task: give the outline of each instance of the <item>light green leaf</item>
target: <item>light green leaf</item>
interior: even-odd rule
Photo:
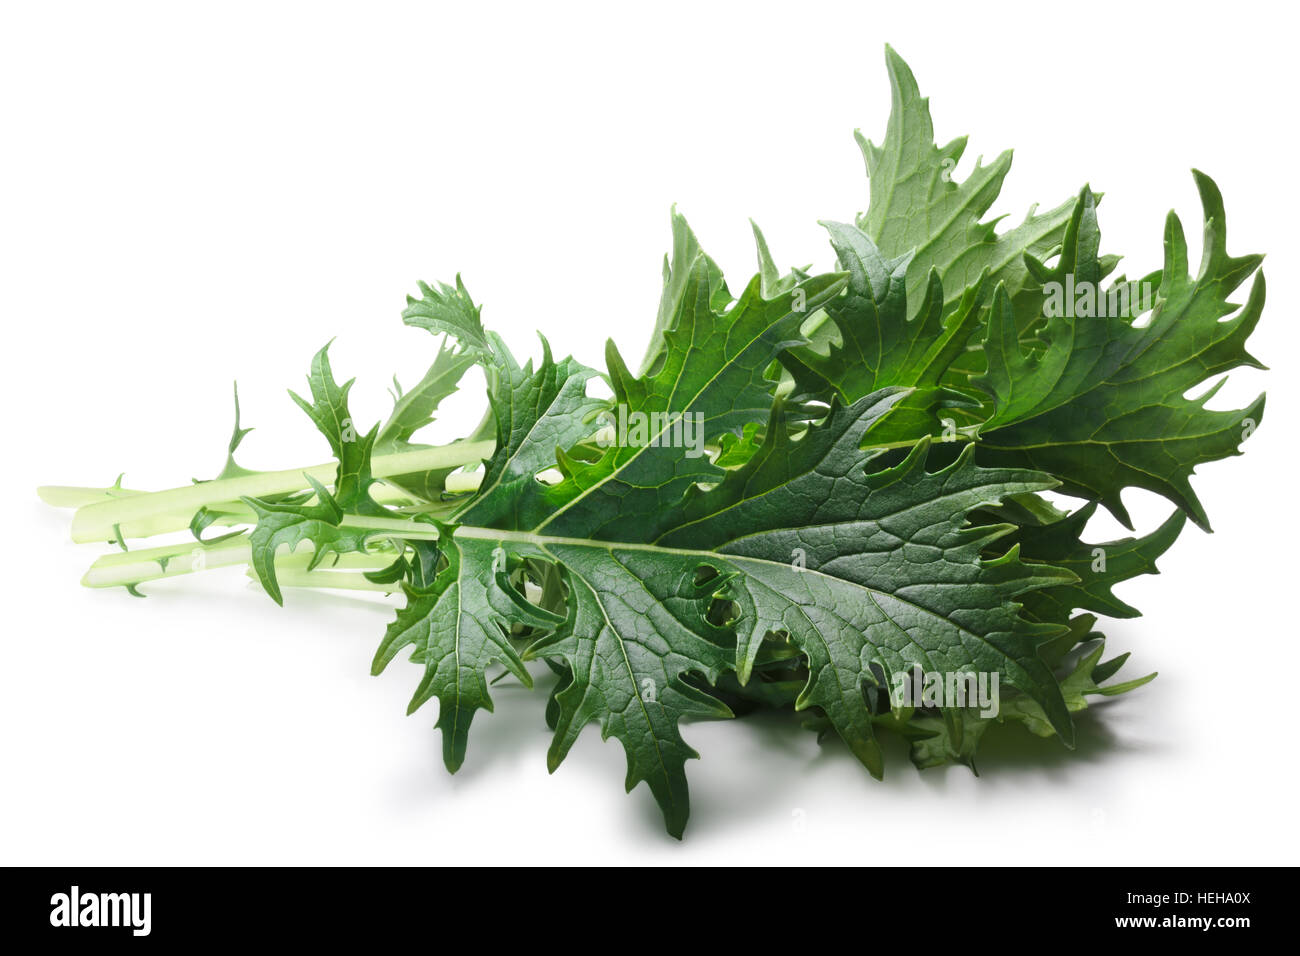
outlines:
[[[868,210],[857,223],[887,258],[912,253],[907,279],[907,293],[913,316],[921,312],[931,270],[937,270],[947,297],[944,313],[951,313],[960,297],[987,272],[992,286],[1001,282],[1014,302],[1031,281],[1022,258],[1026,252],[1042,257],[1060,243],[1073,205],[1068,201],[1041,215],[1032,209],[1020,225],[999,235],[996,231],[997,220],[980,221],[995,201],[1011,164],[1012,153],[1006,150],[987,166],[980,164],[960,183],[953,174],[966,148],[966,137],[958,137],[941,148],[936,144],[927,99],[921,97],[911,70],[892,49],[886,46],[886,61],[891,84],[892,104],[886,134],[879,147],[857,133],[869,177],[870,193]]]
[[[304,473],[304,484],[315,490],[315,503],[247,498],[242,499],[256,514],[257,524],[250,535],[253,568],[266,591],[278,604],[283,602],[275,570],[275,554],[282,545],[292,551],[303,542],[312,542],[315,549],[308,571],[316,567],[327,555],[365,550],[366,532],[342,526],[344,515],[383,516],[389,513],[370,496],[372,478],[370,460],[379,425],[360,436],[349,413],[347,399],[353,380],[338,386],[333,376],[326,345],[313,358],[308,382],[313,399],[310,403],[291,391],[290,395],[325,436],[338,463],[332,492]]]
[[[491,347],[481,322],[479,307],[474,304],[459,274],[454,287],[440,282],[433,284],[419,283],[420,297],[407,296],[407,307],[401,315],[406,324],[436,333],[444,333],[457,341],[462,349],[484,359],[491,357]]]

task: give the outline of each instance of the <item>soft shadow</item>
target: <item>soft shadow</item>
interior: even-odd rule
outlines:
[[[548,668],[542,667],[542,673],[531,672],[535,683],[530,690],[511,675],[489,689],[495,710],[477,712],[471,725],[466,758],[462,766],[452,777],[454,786],[469,785],[488,774],[499,764],[512,761],[523,753],[533,760],[543,761],[552,736],[544,718],[545,702],[556,680]],[[437,743],[440,758],[441,739]]]
[[[1092,698],[1087,710],[1074,715],[1075,747],[1070,750],[1058,737],[1044,738],[1030,733],[1018,726],[1001,725],[990,729],[977,756],[977,766],[981,775],[1026,774],[1049,772],[1083,764],[1096,764],[1123,754],[1152,753],[1163,748],[1160,743],[1148,740],[1139,741],[1117,733],[1107,724],[1115,711],[1126,703],[1123,698],[1109,699]]]
[[[763,819],[773,819],[775,813],[800,805],[812,770],[826,762],[842,758],[857,762],[832,732],[823,746],[818,744],[816,734],[802,725],[808,716],[789,711],[761,710],[730,721],[691,724],[682,728],[705,759],[699,769],[689,765],[692,810],[688,833],[694,828],[716,832],[744,827]],[[725,765],[730,772],[720,773],[715,762],[709,759],[716,748],[694,743],[702,727],[726,724],[729,751]],[[781,754],[784,762],[798,765],[799,772],[772,774],[772,755]],[[662,830],[662,822],[651,800],[650,805],[657,813],[651,822]],[[871,780],[864,769],[863,780]]]
[[[920,785],[937,792],[951,790],[957,775],[970,776],[971,769],[958,763],[917,771],[910,762],[907,743],[894,734],[881,733],[878,738],[884,755],[885,771],[882,781],[872,778],[833,730],[818,744],[815,734],[801,726],[804,716],[780,711],[762,711],[737,719],[746,731],[744,742],[731,755],[732,773],[710,776],[705,769],[691,773],[692,825],[715,831],[745,827],[806,802],[814,772],[842,765],[858,770],[866,797],[874,787],[886,787],[896,791]],[[1088,710],[1075,714],[1075,749],[1067,748],[1059,738],[1039,738],[1018,724],[998,724],[987,731],[975,761],[978,774],[985,784],[1033,776],[1052,783],[1066,784],[1065,770],[1095,764],[1127,754],[1149,754],[1163,747],[1148,740],[1135,741],[1117,734],[1108,724],[1108,712],[1124,704],[1124,700],[1093,699]],[[772,775],[770,762],[762,758],[775,752],[801,759],[801,772]],[[652,801],[644,816],[647,826],[662,827]]]

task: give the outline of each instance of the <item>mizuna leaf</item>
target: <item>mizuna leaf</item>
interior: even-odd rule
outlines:
[[[1265,304],[1263,273],[1257,273],[1246,304],[1234,318],[1224,320],[1236,308],[1227,299],[1260,265],[1260,256],[1229,257],[1222,201],[1215,183],[1199,172],[1194,174],[1205,211],[1204,255],[1196,277],[1189,274],[1186,242],[1177,216],[1170,212],[1165,231],[1165,258],[1149,323],[1137,327],[1118,296],[1100,287],[1099,237],[1093,195],[1085,187],[1075,208],[1057,269],[1033,265],[1043,281],[1090,292],[1097,305],[1114,300],[1113,315],[1058,315],[1047,318],[1041,350],[1024,350],[1005,290],[995,295],[985,341],[988,372],[979,382],[994,396],[995,412],[979,429],[979,459],[984,463],[1040,469],[1061,478],[1063,491],[1099,501],[1128,527],[1133,527],[1120,496],[1126,487],[1139,487],[1164,495],[1208,531],[1209,521],[1188,480],[1196,465],[1239,453],[1238,446],[1261,419],[1264,397],[1237,411],[1215,411],[1204,408],[1217,386],[1192,399],[1183,396],[1213,376],[1239,366],[1263,367],[1244,348]]]
[[[497,660],[529,687],[532,681],[507,638],[508,627],[524,613],[527,625],[552,627],[564,619],[523,602],[504,615],[492,606],[492,595],[511,595],[513,590],[501,582],[507,555],[501,543],[454,539],[446,528],[440,539],[446,565],[429,589],[407,588],[407,601],[375,659],[374,672],[378,674],[402,647],[415,645],[412,660],[425,668],[425,677],[412,703],[413,710],[434,695],[440,700],[439,726],[444,731],[444,760],[453,772],[464,762],[471,716],[477,708],[491,709],[485,670]],[[596,373],[568,358],[555,362],[543,337],[543,359],[535,371],[531,360],[521,368],[501,339],[489,333],[485,336],[494,357],[490,399],[498,445],[476,495],[461,508],[455,520],[477,525],[514,527],[538,515],[525,512],[539,500],[527,491],[537,484],[536,474],[555,465],[556,449],[571,446],[593,432],[593,417],[606,403],[586,396],[587,382]]]
[[[704,453],[703,443],[728,433],[741,435],[747,425],[766,422],[772,406],[773,384],[766,372],[783,349],[801,342],[798,328],[809,312],[819,308],[843,287],[843,278],[836,274],[810,278],[771,299],[763,299],[756,275],[738,299],[721,309],[714,271],[705,257],[696,257],[689,281],[684,282],[672,323],[663,334],[663,344],[646,375],[633,378],[611,340],[605,353],[614,397],[612,405],[646,425],[640,440],[612,445],[593,462],[562,455],[563,481],[535,492],[544,496],[549,514],[531,529],[557,536],[623,540],[630,534],[642,539],[693,484],[718,480],[724,473]]]
[[[1062,633],[1062,628],[1021,619],[1015,599],[1027,591],[1074,581],[1070,572],[1022,563],[1013,548],[1001,559],[981,560],[980,551],[1013,529],[1009,526],[968,527],[967,516],[978,507],[1054,484],[1046,475],[975,467],[969,452],[939,472],[926,471],[928,441],[922,439],[902,463],[876,471],[858,449],[871,426],[907,393],[898,390],[876,393],[846,407],[834,406],[828,418],[795,441],[776,417],[763,450],[712,491],[687,496],[679,526],[656,541],[662,546],[714,552],[727,558],[720,570],[736,574],[726,593],[740,605],[737,671],[743,684],[764,638],[781,631],[808,656],[810,675],[796,707],[820,706],[857,757],[877,776],[883,769],[863,691],[878,668],[886,680],[915,664],[940,673],[968,670],[999,673],[1005,681],[1040,702],[1068,744],[1073,731],[1052,674],[1037,657],[1037,647]]]
[[[770,297],[778,291],[782,280],[780,272],[772,256],[765,237],[756,223],[751,218],[750,223],[755,242],[759,269],[760,285],[760,292],[766,298]]]
[[[282,545],[291,551],[306,540],[313,543],[315,550],[309,569],[315,568],[327,555],[365,550],[366,532],[342,526],[344,515],[383,516],[389,513],[369,496],[372,483],[370,456],[378,431],[377,425],[364,435],[358,434],[348,409],[347,398],[353,379],[340,386],[334,380],[326,345],[313,358],[308,382],[313,399],[310,403],[291,391],[290,396],[324,434],[339,464],[332,492],[306,474],[303,482],[315,491],[316,503],[278,502],[252,498],[242,499],[257,515],[257,524],[250,536],[253,568],[266,591],[278,604],[283,602],[275,570],[275,554]]]
[[[419,282],[420,298],[407,296],[407,307],[402,314],[404,323],[436,333],[444,333],[457,341],[464,350],[483,358],[491,357],[491,347],[481,322],[479,307],[474,304],[461,278],[457,275],[454,287],[444,283],[428,284]]]
[[[445,339],[439,346],[435,359],[419,382],[408,390],[403,390],[394,376],[394,409],[379,430],[374,447],[375,454],[386,454],[429,447],[412,443],[412,439],[419,430],[432,423],[434,413],[443,400],[456,392],[465,373],[476,364],[483,364],[487,357],[475,349],[457,348]],[[433,499],[444,491],[446,478],[456,468],[446,468],[387,477],[387,483],[417,498]],[[491,436],[481,428],[469,437],[470,441]]]
[[[1139,575],[1159,573],[1154,561],[1173,544],[1185,525],[1184,513],[1176,511],[1154,531],[1145,536],[1093,544],[1082,541],[1082,532],[1098,506],[1094,501],[1069,514],[1047,522],[1007,520],[1019,525],[1017,531],[1007,537],[1006,544],[1019,544],[1022,558],[1068,569],[1079,579],[1075,583],[1039,591],[1024,598],[1025,610],[1033,619],[1062,623],[1069,620],[1075,610],[1084,610],[1119,618],[1138,617],[1140,612],[1114,595],[1112,587]]]
[[[981,505],[1051,486],[1045,475],[976,468],[967,455],[941,472],[925,471],[926,441],[899,465],[872,473],[858,448],[865,434],[906,390],[876,394],[833,412],[795,442],[775,409],[763,450],[711,491],[690,493],[662,517],[672,528],[649,540],[650,524],[629,527],[622,542],[458,525],[452,534],[553,562],[564,573],[568,608],[565,622],[530,646],[524,657],[559,657],[571,677],[559,695],[550,766],[558,766],[584,724],[593,720],[622,741],[629,759],[628,787],[645,780],[661,805],[670,832],[680,836],[689,808],[683,762],[694,755],[676,728],[682,718],[730,715],[724,704],[688,680],[694,675],[714,686],[725,669],[747,678],[766,634],[783,630],[810,661],[810,677],[798,705],[821,707],[860,759],[877,775],[882,766],[863,692],[876,665],[888,676],[913,662],[935,670],[994,670],[1041,704],[1067,742],[1072,738],[1069,719],[1053,677],[1037,655],[1037,648],[1064,629],[1021,619],[1014,598],[1028,590],[1073,581],[1070,573],[1021,563],[1014,553],[986,562],[980,552],[1011,527],[967,527],[967,515]],[[710,615],[718,597],[738,607],[735,618],[719,622]],[[647,452],[671,461],[681,451],[662,447]],[[792,559],[796,548],[805,551],[803,567]],[[480,548],[478,577],[488,550]],[[431,626],[450,631],[453,621]]]
[[[529,647],[526,657],[560,657],[569,669],[569,680],[555,696],[558,709],[554,740],[548,754],[548,767],[554,772],[587,722],[598,721],[604,738],[614,736],[624,744],[628,763],[626,790],[645,780],[658,802],[670,835],[681,838],[690,812],[684,763],[698,755],[681,738],[677,723],[684,718],[725,718],[733,715],[721,701],[683,681],[688,673],[700,674],[711,685],[734,660],[734,641],[726,629],[713,625],[705,618],[712,587],[696,582],[701,558],[587,543],[552,541],[543,544],[543,551],[567,571],[569,614],[564,624]]]
[[[543,359],[535,372],[531,360],[521,368],[503,342],[495,340],[495,379],[489,397],[496,428],[497,450],[489,461],[478,492],[457,515],[456,521],[492,527],[521,528],[534,527],[547,516],[536,475],[556,465],[558,449],[567,449],[593,434],[597,427],[596,414],[607,408],[607,402],[587,396],[587,384],[597,373],[568,357],[557,362],[551,356],[549,344],[543,337]]]
[[[1085,653],[1081,654],[1076,665],[1061,681],[1062,693],[1071,712],[1076,713],[1086,709],[1089,696],[1115,696],[1128,692],[1150,682],[1158,675],[1154,672],[1138,678],[1102,687],[1099,682],[1113,675],[1128,660],[1128,653],[1103,664],[1100,660],[1105,648],[1104,640],[1100,640]],[[1035,702],[1020,697],[1008,701],[1005,719],[1017,720],[1038,736],[1050,736],[1054,731]]]
[[[651,568],[658,591],[628,575],[625,563],[635,559],[610,552],[611,542],[644,543],[659,519],[695,482],[715,480],[726,473],[681,441],[684,418],[701,441],[768,420],[772,403],[767,370],[783,348],[797,341],[800,322],[844,284],[838,275],[809,280],[771,299],[762,298],[757,277],[733,303],[715,267],[701,254],[683,221],[677,220],[675,262],[690,262],[690,272],[679,280],[669,275],[665,296],[673,311],[648,374],[633,379],[612,344],[607,350],[615,406],[645,418],[651,431],[639,445],[615,444],[590,462],[561,453],[565,479],[550,487],[537,482],[537,472],[551,464],[555,448],[591,432],[588,417],[596,407],[582,392],[589,373],[577,365],[556,366],[546,354],[539,370],[506,368],[494,400],[500,445],[479,492],[457,517],[466,534],[485,535],[503,547],[533,546],[536,557],[559,566],[566,582],[568,618],[541,646],[567,666],[571,682],[557,698],[561,717],[550,759],[557,765],[584,724],[597,719],[605,734],[619,737],[629,757],[629,786],[645,779],[661,806],[670,830],[679,835],[686,819],[688,799],[682,764],[691,754],[675,727],[680,717],[727,714],[726,708],[681,680],[688,671],[711,677],[734,662],[734,637],[705,618],[710,590],[694,583],[708,555],[659,556],[667,564]],[[630,705],[647,680],[658,697],[618,716],[593,709],[600,700]],[[642,614],[627,614],[626,607],[639,607],[648,587],[657,601]],[[463,527],[472,519],[499,530]],[[679,441],[669,441],[675,420]]]
[[[1037,736],[1048,737],[1056,732],[1039,704],[1025,695],[1013,695],[1000,700],[996,714],[986,715],[974,707],[965,709],[957,726],[934,715],[919,712],[907,722],[905,733],[911,740],[911,758],[917,769],[927,769],[956,761],[975,769],[976,753],[988,730],[996,724],[1020,724]],[[1068,650],[1084,645],[1072,666],[1067,663],[1060,680],[1061,693],[1069,713],[1074,714],[1087,709],[1089,696],[1116,696],[1138,688],[1157,677],[1155,673],[1120,683],[1101,686],[1121,668],[1130,655],[1125,654],[1103,663],[1105,640],[1091,629],[1096,620],[1092,615],[1081,615],[1072,621],[1064,644]]]
[[[907,279],[907,293],[913,315],[921,313],[931,270],[937,270],[947,297],[944,313],[952,311],[960,297],[987,272],[992,284],[1002,283],[1014,302],[1031,279],[1022,259],[1026,252],[1043,258],[1060,242],[1073,205],[1069,201],[1041,215],[1032,210],[1018,227],[997,235],[996,220],[981,223],[981,217],[990,209],[1011,166],[1012,151],[1004,151],[989,166],[978,164],[965,180],[958,182],[952,175],[965,150],[967,137],[958,137],[942,147],[936,146],[927,98],[922,98],[911,70],[892,49],[886,46],[886,61],[891,84],[892,104],[886,134],[880,147],[855,134],[866,164],[870,188],[869,207],[857,223],[887,258],[912,253]]]
[[[490,706],[483,674],[489,663],[499,659],[513,674],[530,683],[504,640],[504,628],[514,622],[542,632],[522,657],[563,661],[566,680],[554,697],[555,736],[547,761],[554,772],[587,722],[599,722],[604,737],[616,736],[623,744],[628,759],[627,789],[644,780],[662,809],[669,832],[680,838],[690,810],[683,762],[697,754],[682,740],[677,724],[682,718],[730,717],[729,708],[683,679],[696,673],[712,684],[735,661],[734,638],[728,629],[708,621],[706,612],[717,585],[699,574],[709,555],[671,553],[582,539],[565,539],[458,525],[440,545],[448,563],[429,594],[412,594],[376,658],[377,672],[406,644],[415,644],[413,659],[427,671],[412,707],[436,694],[443,709],[439,718],[448,766],[455,770],[462,759],[472,710]],[[562,619],[527,601],[502,578],[507,562],[526,559],[549,562],[563,574],[567,614]]]
[[[892,412],[888,427],[877,430],[877,440],[888,444],[938,433],[943,425],[938,416],[941,408],[959,405],[978,407],[979,400],[939,386],[978,325],[985,275],[960,298],[946,325],[943,316],[944,294],[937,270],[930,271],[920,312],[909,315],[906,277],[912,252],[888,260],[862,230],[850,224],[822,223],[828,229],[841,267],[849,273],[845,293],[827,303],[825,310],[838,331],[838,341],[832,341],[824,352],[810,345],[788,349],[782,358],[802,393],[825,398],[834,393],[851,403],[883,387],[910,386],[914,391]]]
[[[438,353],[426,373],[417,384],[408,390],[402,390],[394,377],[394,407],[389,417],[380,428],[376,438],[375,447],[378,452],[393,451],[411,447],[411,440],[417,431],[432,423],[434,413],[442,401],[455,393],[465,372],[480,360],[471,350],[458,350],[447,343],[439,344]]]
[[[720,269],[714,261],[704,253],[697,238],[682,215],[674,207],[671,217],[673,248],[663,261],[663,287],[654,325],[640,372],[644,376],[664,350],[666,334],[677,320],[688,298],[692,300],[702,298],[709,307],[721,312],[732,299]]]
[[[508,637],[509,622],[528,612],[530,623],[552,627],[556,622],[517,597],[506,579],[507,559],[504,550],[492,542],[470,539],[454,539],[446,528],[440,540],[445,565],[427,589],[405,588],[407,602],[389,627],[372,665],[372,674],[379,674],[402,649],[412,646],[411,660],[424,668],[424,676],[407,710],[410,714],[435,696],[439,701],[438,727],[443,731],[444,763],[452,773],[464,762],[471,719],[479,708],[493,710],[485,671],[497,661],[529,688],[533,682]]]

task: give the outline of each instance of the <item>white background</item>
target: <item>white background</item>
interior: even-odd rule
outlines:
[[[817,4],[792,4],[496,7],[273,5],[10,4],[0,18],[0,319],[4,332],[3,621],[0,625],[0,862],[49,864],[420,863],[600,861],[626,863],[1295,863],[1296,509],[1295,50],[1280,4]],[[78,587],[81,571],[103,548],[67,543],[67,516],[36,501],[38,483],[107,484],[124,469],[128,487],[167,488],[219,469],[230,424],[230,380],[238,378],[250,435],[241,458],[248,467],[285,468],[323,460],[327,448],[284,392],[300,386],[311,354],[332,336],[336,371],[358,377],[352,410],[363,423],[386,414],[388,376],[417,379],[434,343],[397,317],[416,280],[464,276],[489,325],[526,353],[542,328],[558,352],[600,365],[607,335],[636,363],[652,324],[674,201],[739,289],[754,266],[747,216],[761,223],[780,263],[831,265],[819,218],[846,219],[866,205],[866,184],[852,129],[882,137],[890,103],[882,49],[889,41],[908,59],[932,105],[939,139],[973,134],[962,167],[1014,145],[1017,160],[994,212],[1019,220],[1032,200],[1054,205],[1088,182],[1101,191],[1104,250],[1125,253],[1130,276],[1159,266],[1163,215],[1175,206],[1198,248],[1200,211],[1188,167],[1209,171],[1226,195],[1230,252],[1268,252],[1269,304],[1251,348],[1273,371],[1235,373],[1215,406],[1241,405],[1267,386],[1267,419],[1242,458],[1209,466],[1195,480],[1217,533],[1188,530],[1152,576],[1121,589],[1146,617],[1109,626],[1111,652],[1131,649],[1130,677],[1159,668],[1158,681],[1081,719],[1078,752],[1038,739],[989,744],[977,780],[963,767],[918,774],[895,748],[885,782],[872,781],[840,745],[819,746],[791,720],[688,725],[693,813],[684,844],[666,837],[647,789],[624,796],[622,748],[590,727],[556,775],[546,774],[542,693],[498,685],[496,714],[476,718],[466,766],[453,778],[442,769],[434,708],[402,716],[419,672],[401,660],[375,680],[367,666],[392,609],[381,601],[291,592],[281,610],[233,569],[146,586],[149,600]],[[433,429],[449,439],[474,424],[482,399],[472,387]],[[1132,497],[1142,531],[1169,513],[1163,500]]]

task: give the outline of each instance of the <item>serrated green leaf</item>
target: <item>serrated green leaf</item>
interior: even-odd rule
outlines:
[[[394,409],[377,433],[375,447],[377,453],[393,452],[411,447],[411,440],[416,432],[433,422],[433,416],[441,402],[456,392],[464,373],[480,361],[474,352],[458,350],[442,342],[432,364],[418,383],[408,390],[402,390],[395,379]]]
[[[462,349],[481,358],[491,357],[491,347],[481,322],[480,309],[472,300],[459,274],[453,286],[440,282],[431,284],[419,282],[420,297],[407,296],[407,308],[401,314],[406,324],[436,333],[444,333],[458,342]]]
[[[1041,335],[1046,345],[1040,352],[1024,350],[1005,290],[995,295],[984,346],[989,371],[979,382],[994,397],[995,412],[978,430],[981,462],[1045,470],[1061,479],[1063,491],[1099,501],[1128,527],[1133,527],[1120,494],[1127,487],[1144,488],[1167,497],[1207,531],[1210,523],[1188,480],[1196,465],[1232,455],[1263,415],[1263,395],[1245,409],[1217,412],[1204,407],[1214,388],[1192,399],[1183,396],[1215,375],[1240,366],[1263,367],[1245,349],[1245,341],[1259,319],[1266,295],[1262,273],[1256,274],[1247,303],[1234,318],[1228,298],[1260,266],[1260,256],[1230,257],[1227,253],[1222,199],[1210,178],[1195,173],[1205,212],[1204,255],[1196,277],[1189,274],[1186,244],[1178,218],[1171,212],[1165,230],[1165,260],[1150,321],[1138,327],[1128,314],[1050,317]],[[1085,187],[1076,205],[1060,260],[1054,271],[1038,264],[1039,272],[1066,287],[1100,290],[1099,234],[1093,194]]]
[[[612,445],[593,463],[562,456],[563,482],[529,491],[544,496],[549,514],[532,529],[554,535],[619,540],[634,527],[636,536],[645,536],[693,484],[719,480],[725,472],[710,462],[699,444],[727,433],[742,434],[746,425],[767,421],[772,405],[772,381],[766,371],[783,349],[800,342],[798,329],[808,310],[816,309],[840,290],[844,280],[837,274],[810,278],[772,299],[762,298],[759,277],[754,277],[738,300],[720,311],[713,273],[704,259],[697,259],[691,281],[685,284],[673,322],[664,334],[664,345],[648,374],[634,379],[611,341],[606,350],[615,411],[620,407],[650,423],[644,440]]]
[[[1154,561],[1173,544],[1185,525],[1185,515],[1177,511],[1149,535],[1093,544],[1082,541],[1085,526],[1096,510],[1096,503],[1090,503],[1067,516],[1049,523],[1024,523],[1005,540],[1007,544],[1019,544],[1023,558],[1070,570],[1078,579],[1076,583],[1045,589],[1024,598],[1027,613],[1036,620],[1065,622],[1079,609],[1119,618],[1137,617],[1140,611],[1113,595],[1113,586],[1139,575],[1159,573]]]
[[[1080,656],[1077,664],[1061,681],[1062,694],[1070,711],[1076,713],[1088,708],[1088,696],[1115,696],[1133,690],[1153,680],[1158,674],[1152,673],[1136,679],[1103,687],[1097,681],[1113,675],[1118,666],[1105,667],[1099,662],[1105,647],[1104,640],[1097,640],[1092,648]],[[1001,715],[1004,720],[1019,722],[1037,736],[1049,736],[1054,732],[1036,702],[1021,697],[1007,702]],[[1105,676],[1098,676],[1098,670]]]
[[[379,674],[402,649],[412,647],[411,660],[424,668],[424,676],[407,709],[410,714],[432,698],[439,701],[438,727],[443,731],[444,761],[452,773],[464,763],[470,725],[477,709],[493,710],[485,671],[498,662],[529,688],[533,681],[508,638],[507,625],[527,605],[512,600],[506,576],[506,554],[496,543],[469,539],[454,539],[446,528],[438,549],[447,562],[426,590],[406,586],[406,603],[388,629],[372,665],[372,674]],[[546,621],[538,611],[533,620]]]
[[[1055,735],[1055,729],[1036,702],[1024,695],[1014,695],[1000,701],[997,715],[986,716],[972,707],[964,711],[961,723],[954,729],[952,722],[922,711],[908,721],[905,735],[911,739],[910,757],[919,770],[954,762],[962,763],[974,770],[976,753],[987,732],[997,724],[1019,724],[1038,736],[1047,737]],[[1090,696],[1118,696],[1152,681],[1157,675],[1153,673],[1137,679],[1103,686],[1125,663],[1129,655],[1125,654],[1106,662],[1101,662],[1105,641],[1092,627],[1096,620],[1092,615],[1081,615],[1070,622],[1070,630],[1057,645],[1061,658],[1074,647],[1086,647],[1077,656],[1076,662],[1061,674],[1060,689],[1067,709],[1073,714],[1086,710]]]
[[[702,298],[710,307],[720,311],[732,298],[717,264],[704,253],[697,238],[685,219],[674,207],[671,215],[672,251],[663,261],[663,287],[654,325],[639,374],[645,375],[659,358],[665,347],[665,335],[678,319],[688,297],[692,300]]]
[[[967,146],[964,135],[941,147],[936,144],[927,99],[922,97],[911,70],[892,49],[886,46],[886,61],[891,84],[892,104],[886,134],[880,146],[856,134],[866,164],[870,189],[869,206],[857,223],[887,258],[913,253],[907,277],[907,296],[913,315],[920,313],[931,270],[937,270],[947,297],[944,313],[949,314],[963,293],[988,272],[992,286],[1001,283],[1013,301],[1030,282],[1022,257],[1026,251],[1042,258],[1060,242],[1073,205],[1069,201],[1040,215],[1033,208],[1020,225],[999,235],[996,231],[997,220],[981,222],[993,203],[1011,166],[1011,151],[1002,152],[989,166],[980,164],[960,183],[952,175]]]
[[[555,695],[558,708],[554,740],[548,755],[548,768],[555,771],[587,722],[598,721],[604,738],[614,736],[623,743],[628,759],[627,790],[645,780],[662,809],[668,831],[680,839],[690,813],[684,766],[686,760],[698,756],[681,738],[677,723],[684,718],[730,718],[731,713],[722,702],[682,680],[688,673],[698,673],[711,683],[735,660],[732,636],[704,619],[711,590],[695,581],[701,558],[695,555],[674,556],[614,546],[552,541],[543,550],[565,569],[569,588],[569,616],[564,624],[529,648],[526,657],[555,656],[563,659],[569,670],[568,683]]]
[[[545,504],[536,475],[557,463],[557,449],[568,449],[592,434],[598,426],[596,415],[607,408],[608,402],[587,396],[587,384],[597,373],[568,357],[556,362],[551,356],[549,344],[543,337],[543,358],[535,372],[531,360],[521,367],[502,341],[495,340],[496,374],[489,398],[496,426],[497,450],[486,466],[485,475],[476,495],[457,514],[456,521],[489,527],[524,528],[537,526],[546,516]]]
[[[883,387],[912,386],[914,391],[892,411],[888,425],[876,429],[877,443],[900,443],[943,431],[942,410],[961,405],[978,407],[978,399],[940,386],[954,361],[962,354],[980,320],[980,304],[987,274],[966,291],[945,323],[943,289],[936,269],[930,270],[920,311],[910,314],[906,277],[913,255],[910,251],[895,258],[886,258],[863,230],[849,224],[825,222],[841,267],[849,274],[845,293],[828,302],[824,309],[838,331],[838,341],[831,341],[824,352],[810,345],[787,349],[781,361],[792,372],[798,393],[828,398],[832,393],[851,403]]]
[[[982,505],[1054,484],[1046,475],[976,468],[968,453],[937,473],[925,470],[928,442],[922,441],[902,463],[876,471],[859,451],[865,433],[906,391],[880,392],[833,412],[797,442],[776,422],[762,451],[712,491],[687,497],[680,526],[658,540],[664,546],[714,551],[729,558],[723,569],[739,572],[728,593],[741,607],[737,671],[746,680],[755,654],[768,633],[784,630],[809,659],[810,677],[797,706],[822,708],[855,754],[876,775],[883,769],[862,690],[878,666],[886,681],[915,664],[936,672],[997,671],[1006,682],[1041,701],[1067,742],[1073,734],[1052,675],[1037,657],[1037,648],[1062,629],[1022,619],[1014,599],[1027,591],[1074,581],[1069,572],[1021,563],[1013,550],[997,560],[981,561],[980,550],[1012,530],[1010,526],[967,527],[967,515]]]
[[[306,473],[303,481],[315,491],[315,503],[303,503],[244,498],[244,502],[255,511],[257,523],[250,535],[252,566],[265,590],[278,604],[283,601],[275,570],[275,554],[284,545],[291,551],[304,542],[311,542],[315,548],[309,571],[328,555],[364,550],[369,532],[346,527],[342,523],[344,515],[383,516],[389,513],[371,498],[369,490],[373,482],[370,460],[379,425],[359,436],[349,411],[347,399],[353,380],[338,386],[333,375],[326,345],[314,356],[308,379],[312,399],[311,403],[291,391],[290,395],[326,438],[338,463],[332,492]]]

